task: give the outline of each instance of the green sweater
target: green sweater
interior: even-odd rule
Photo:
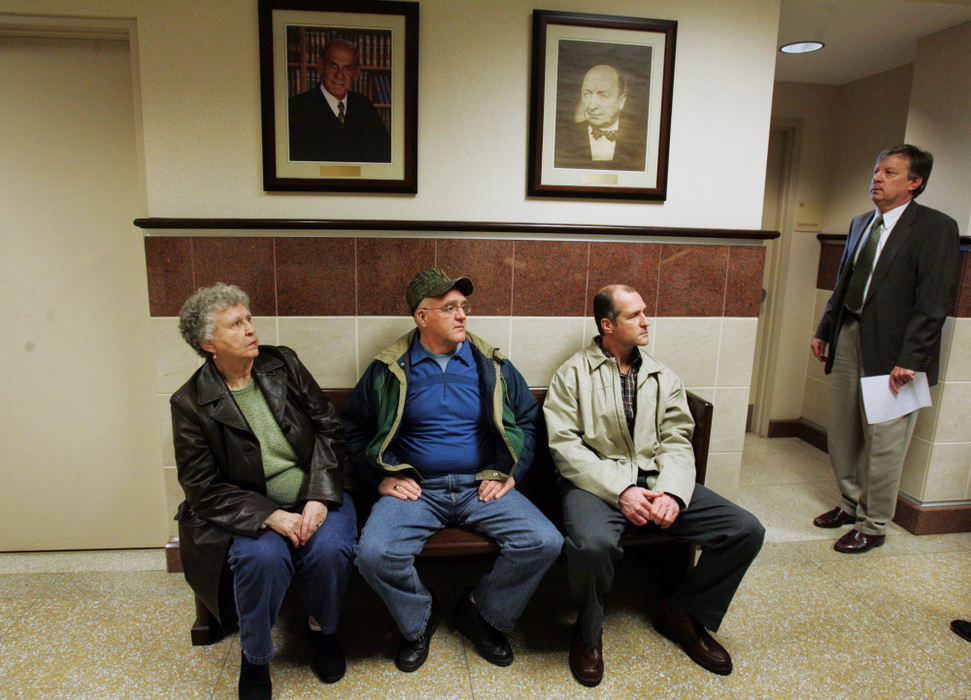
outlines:
[[[309,474],[297,465],[296,456],[275,419],[256,381],[251,381],[246,387],[231,392],[260,444],[267,496],[285,508],[291,506],[296,502]]]

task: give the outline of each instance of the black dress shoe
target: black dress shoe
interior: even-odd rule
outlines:
[[[514,661],[513,652],[504,635],[483,619],[477,608],[471,599],[471,588],[463,594],[458,603],[453,614],[453,625],[472,642],[479,654],[489,662],[499,666],[508,666]]]
[[[246,658],[242,654],[238,687],[238,694],[239,700],[270,700],[272,696],[272,685],[269,672],[269,664],[251,664]]]
[[[602,642],[590,647],[583,640],[577,628],[574,631],[569,654],[569,664],[571,671],[578,682],[585,686],[593,687],[599,684],[603,678],[604,668],[602,653]]]
[[[326,634],[308,629],[308,637],[313,654],[312,665],[317,676],[323,683],[333,683],[339,681],[346,673],[346,663],[344,654],[336,634]]]
[[[813,520],[813,525],[820,528],[836,528],[845,525],[855,523],[855,516],[848,513],[837,506],[837,507],[820,515]]]
[[[862,553],[884,544],[885,539],[885,535],[872,535],[866,534],[856,529],[855,528],[838,539],[834,545],[834,550],[844,553]]]
[[[729,675],[732,671],[732,661],[729,654],[707,631],[704,627],[691,616],[676,615],[666,604],[659,614],[655,624],[656,629],[663,635],[680,646],[691,659],[704,668],[719,675]]]
[[[433,597],[430,615],[423,633],[415,640],[409,640],[402,638],[395,657],[395,664],[398,669],[404,672],[414,672],[424,664],[429,652],[430,642],[436,628],[443,617],[443,610]]]
[[[951,620],[950,627],[952,631],[967,641],[971,643],[971,622],[961,619]]]

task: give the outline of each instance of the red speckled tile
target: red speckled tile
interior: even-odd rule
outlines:
[[[761,246],[731,246],[729,250],[728,277],[726,286],[724,316],[733,317],[754,317],[758,316],[761,301],[765,252],[765,248]]]
[[[960,280],[954,313],[954,317],[967,318],[971,317],[971,252],[965,250],[961,252]]]
[[[436,264],[453,276],[465,275],[473,281],[475,288],[472,300],[475,315],[506,316],[512,313],[512,270],[514,242],[507,240],[453,239],[437,239],[436,244]]]
[[[513,314],[517,316],[581,316],[585,307],[588,243],[553,241],[515,241],[515,267],[513,283]]]
[[[593,297],[600,289],[609,284],[626,284],[636,289],[643,298],[647,308],[646,312],[648,316],[656,316],[657,300],[658,270],[661,246],[655,243],[593,242],[590,246],[589,278],[585,303],[586,315],[593,316]]]
[[[358,315],[409,315],[405,295],[407,287],[416,273],[434,265],[435,253],[433,239],[409,239],[359,238],[357,242]]]
[[[845,243],[841,244],[822,244],[821,247],[818,266],[816,288],[821,289],[832,291],[835,287],[838,272],[839,262],[843,252]]]
[[[356,311],[355,264],[355,238],[299,238],[284,237],[274,239],[275,250],[278,314],[282,316],[354,316]]]
[[[239,286],[249,295],[252,315],[276,315],[273,239],[268,237],[227,237],[192,238],[193,261],[197,286],[208,286],[218,281]]]
[[[150,313],[152,317],[165,316],[177,316],[183,303],[195,290],[193,275],[191,239],[182,237],[146,237],[144,241],[146,260]]]
[[[723,314],[729,245],[661,244],[660,249],[660,267],[657,312],[657,316],[719,316]]]

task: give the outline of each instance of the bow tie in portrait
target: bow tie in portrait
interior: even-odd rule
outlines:
[[[603,137],[611,141],[615,141],[617,136],[617,130],[602,130],[598,128],[593,127],[591,130],[592,137],[597,141]]]

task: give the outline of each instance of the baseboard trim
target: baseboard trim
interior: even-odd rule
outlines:
[[[183,571],[179,547],[179,538],[176,536],[172,536],[165,545],[166,563],[166,568],[169,573],[179,573]]]
[[[794,419],[792,420],[773,420],[769,422],[767,434],[768,438],[797,437],[823,451],[828,451],[826,433],[822,428],[804,419]]]
[[[894,518],[894,522],[916,535],[933,534],[942,534],[971,531],[971,503],[946,505],[941,506],[923,505],[907,496],[899,494]]]

